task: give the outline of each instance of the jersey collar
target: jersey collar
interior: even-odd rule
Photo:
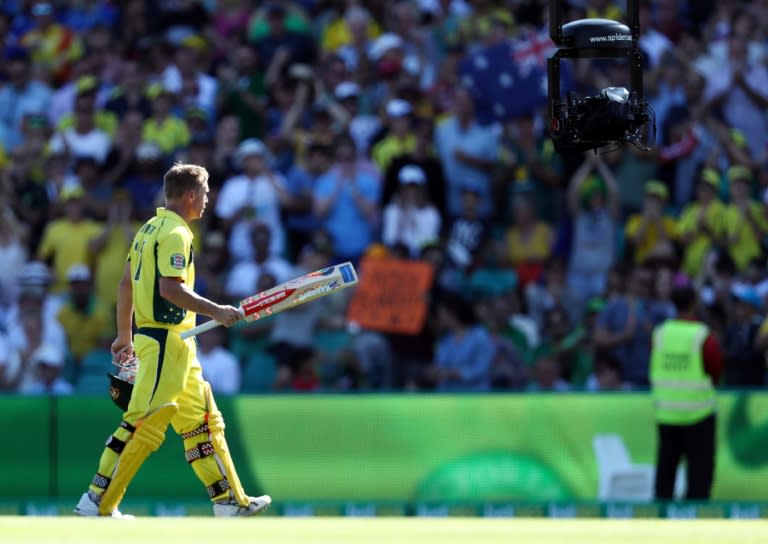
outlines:
[[[157,207],[156,212],[157,216],[168,219],[183,226],[188,232],[191,237],[195,237],[193,233],[189,226],[183,218],[176,213],[166,208],[162,207]]]

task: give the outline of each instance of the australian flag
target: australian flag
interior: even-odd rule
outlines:
[[[547,103],[547,80],[546,61],[557,49],[546,31],[528,30],[522,33],[516,38],[494,46],[481,49],[472,53],[463,59],[459,67],[460,80],[463,86],[469,89],[475,98],[476,114],[480,123],[490,123],[515,119],[530,113]],[[566,63],[561,64],[561,82],[571,76]]]

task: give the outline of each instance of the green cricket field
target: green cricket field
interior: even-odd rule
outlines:
[[[762,544],[768,541],[768,526],[765,521],[753,520],[606,520],[435,518],[357,518],[329,517],[325,518],[275,517],[240,519],[220,519],[197,517],[140,518],[131,521],[102,518],[9,516],[0,518],[0,538],[6,543],[85,544],[151,544],[163,542],[180,542],[186,544],[234,544],[247,543],[270,544],[380,544],[389,543],[438,544],[478,544],[679,544],[684,541],[699,544]]]

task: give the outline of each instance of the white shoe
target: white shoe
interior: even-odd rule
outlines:
[[[74,513],[81,516],[90,517],[94,517],[101,516],[98,505],[91,497],[90,492],[85,492],[81,497],[81,498],[74,510]],[[123,519],[136,519],[133,515],[122,514],[119,510],[115,509],[111,514],[111,516],[103,516],[108,517]]]
[[[264,495],[257,497],[249,497],[250,501],[249,506],[241,506],[235,502],[225,503],[214,503],[213,508],[214,516],[221,517],[253,516],[267,509],[271,504],[272,500],[269,495]]]

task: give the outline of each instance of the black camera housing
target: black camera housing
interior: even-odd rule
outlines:
[[[548,60],[548,100],[550,120],[550,133],[556,150],[561,153],[579,152],[628,143],[647,149],[654,143],[656,126],[654,112],[643,96],[642,54],[637,44],[639,33],[639,0],[627,0],[628,25],[608,19],[583,19],[563,24],[561,0],[550,0],[550,36],[559,50]],[[593,59],[604,58],[627,59],[630,71],[630,89],[609,87],[596,96],[578,97],[573,93],[569,93],[565,101],[561,98],[560,60],[564,58],[572,59],[587,58]]]

